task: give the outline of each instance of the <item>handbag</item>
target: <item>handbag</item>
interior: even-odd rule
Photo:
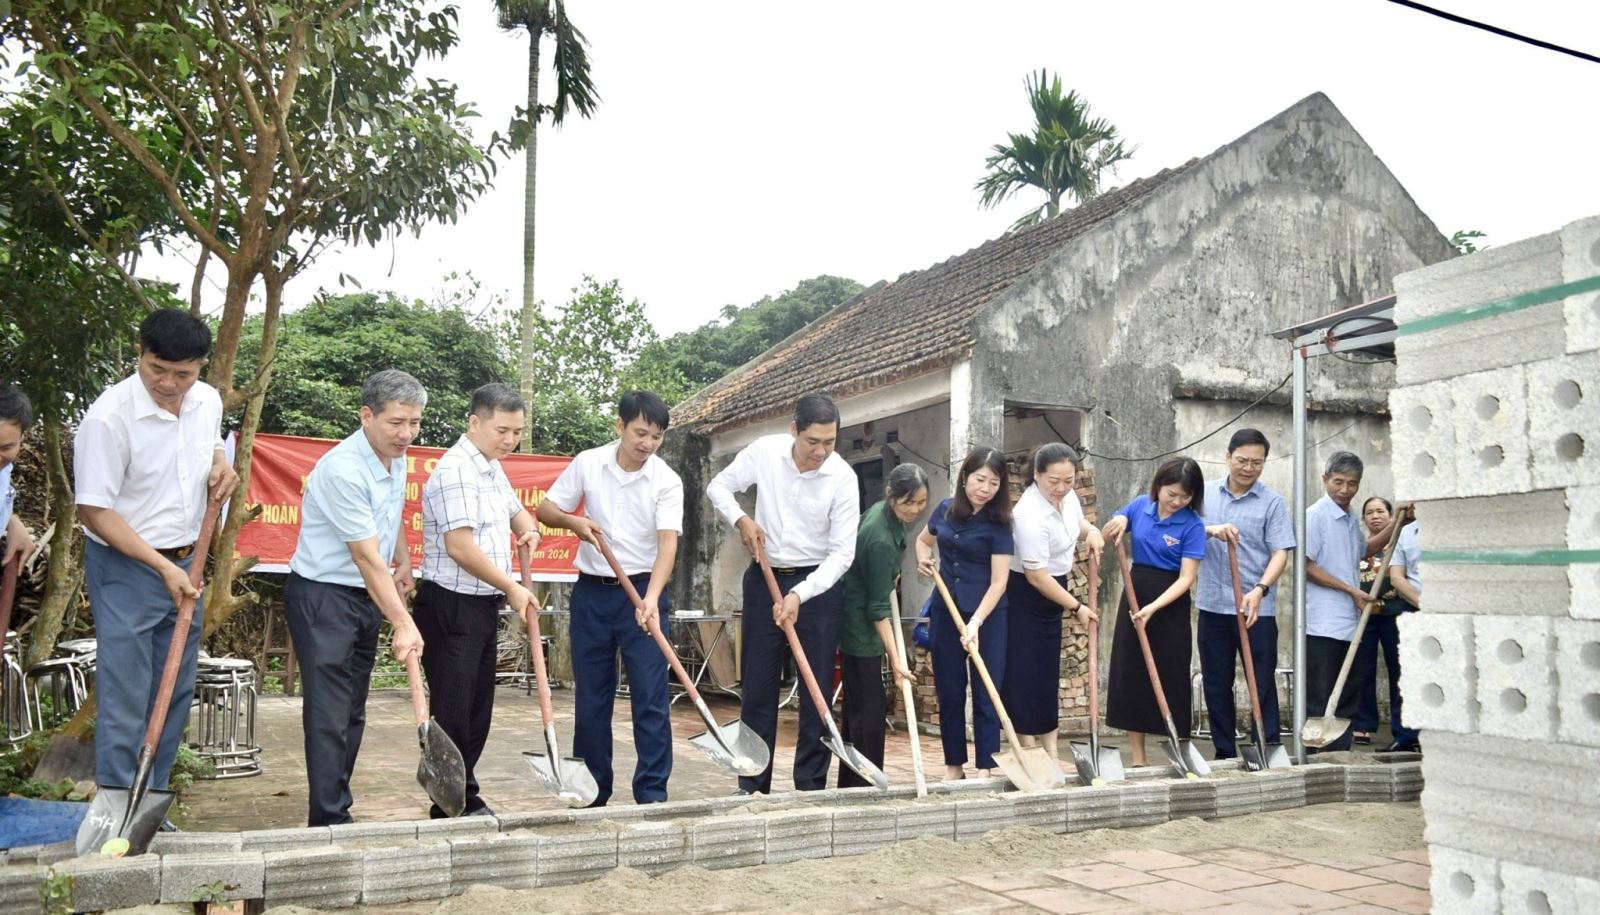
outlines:
[[[917,621],[914,625],[912,635],[914,644],[926,650],[931,650],[931,640],[930,621],[933,602],[933,598],[931,594],[920,610]]]

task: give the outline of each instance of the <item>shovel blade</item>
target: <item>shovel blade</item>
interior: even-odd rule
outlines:
[[[466,777],[464,761],[460,751],[436,721],[431,718],[417,728],[421,752],[417,772],[417,779],[433,803],[451,817],[461,816],[465,806]]]
[[[1247,771],[1255,772],[1266,768],[1266,762],[1259,747],[1254,745],[1244,745],[1239,747],[1242,764]]]
[[[889,783],[886,774],[876,765],[866,758],[852,745],[832,736],[824,735],[821,739],[828,748],[847,766],[863,778],[881,790],[888,789]]]
[[[1104,783],[1106,778],[1100,773],[1099,760],[1091,747],[1087,744],[1074,741],[1070,745],[1071,751],[1080,782],[1085,786],[1099,785]]]
[[[770,752],[762,739],[738,719],[725,725],[717,725],[712,729],[690,738],[689,743],[704,754],[721,769],[732,774],[750,777],[758,776],[770,766]]]
[[[1046,790],[1065,784],[1065,774],[1053,758],[1041,747],[1015,747],[1003,753],[995,753],[994,760],[1004,775],[1020,790]]]
[[[1180,776],[1186,778],[1198,778],[1210,775],[1212,769],[1190,739],[1181,739],[1175,742],[1170,739],[1162,739],[1162,748],[1170,763]]]
[[[1116,747],[1101,744],[1097,752],[1097,767],[1101,778],[1105,781],[1109,782],[1125,780],[1126,776],[1121,755]]]
[[[1281,744],[1270,744],[1266,746],[1265,768],[1272,769],[1292,768],[1293,763],[1285,747]]]
[[[1330,715],[1326,715],[1315,718],[1307,718],[1301,729],[1301,741],[1304,745],[1317,748],[1325,747],[1340,738],[1349,727],[1350,721]]]
[[[81,824],[74,842],[77,855],[106,854],[118,857],[143,854],[166,818],[175,797],[175,792],[169,790],[147,789],[136,805],[129,806],[133,796],[132,788],[105,786],[98,789]]]
[[[529,762],[537,779],[545,790],[572,807],[581,808],[591,806],[598,799],[598,786],[585,763],[581,759],[552,757],[546,754],[526,750],[523,755]]]

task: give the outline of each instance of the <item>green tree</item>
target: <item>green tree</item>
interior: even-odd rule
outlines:
[[[1045,191],[1046,201],[1017,220],[1011,228],[1015,231],[1059,214],[1064,196],[1084,203],[1100,193],[1102,173],[1131,158],[1134,150],[1126,147],[1116,128],[1105,119],[1090,117],[1088,102],[1075,91],[1063,93],[1060,77],[1042,70],[1024,80],[1035,122],[1031,133],[1010,133],[1008,143],[996,144],[986,162],[988,174],[974,185],[982,192],[981,205],[990,209],[1025,187],[1033,187]]]
[[[535,398],[536,347],[541,315],[535,291],[537,132],[539,122],[547,114],[555,126],[560,126],[571,109],[590,118],[600,99],[591,79],[586,37],[567,17],[563,0],[494,0],[499,26],[506,31],[525,30],[528,35],[527,95],[525,108],[520,109],[515,141],[525,144],[525,193],[523,227],[523,281],[520,317],[519,371],[522,396],[532,404]],[[553,74],[557,83],[554,103],[547,106],[538,101],[541,72],[541,40],[547,35],[553,39]],[[535,446],[532,437],[525,442],[526,449]]]
[[[1450,242],[1460,255],[1475,253],[1480,250],[1479,241],[1487,238],[1487,234],[1479,230],[1471,229],[1467,230],[1458,230],[1451,235]],[[1486,244],[1481,247],[1488,247]]]

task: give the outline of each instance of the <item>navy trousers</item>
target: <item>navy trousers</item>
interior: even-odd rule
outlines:
[[[152,568],[92,539],[86,542],[85,570],[97,641],[95,752],[96,782],[101,785],[130,786],[135,775],[138,755],[154,705],[178,611],[160,577]],[[165,721],[154,761],[150,787],[165,789],[168,784],[171,767],[182,742],[191,707],[203,619],[203,601],[197,602],[170,706],[162,711]],[[177,564],[187,569],[189,560]]]
[[[1380,650],[1388,673],[1391,710],[1391,725],[1394,741],[1398,743],[1408,743],[1419,739],[1419,730],[1404,727],[1402,720],[1402,700],[1400,682],[1398,615],[1374,615],[1368,621],[1358,653],[1357,664],[1370,673],[1364,679],[1355,717],[1352,721],[1352,729],[1370,733],[1377,729],[1379,720],[1376,681],[1377,662]]]
[[[631,702],[633,737],[637,759],[632,785],[635,804],[665,802],[673,760],[668,687],[668,664],[653,638],[637,626],[634,607],[622,587],[581,576],[572,591],[570,632],[575,688],[575,714],[573,754],[584,761],[600,788],[594,806],[604,806],[614,791],[612,718],[618,681],[618,653],[627,672]],[[660,600],[660,627],[668,632],[668,599],[665,591]],[[641,596],[648,589],[648,573],[631,578]]]
[[[1350,641],[1307,635],[1307,717],[1322,717],[1350,645]],[[1363,679],[1371,674],[1370,668],[1364,668],[1358,652],[1335,706],[1335,716],[1348,720],[1354,718]],[[1349,750],[1353,742],[1353,727],[1347,727],[1342,735],[1322,750],[1328,752]]]
[[[1240,642],[1237,622],[1234,613],[1215,613],[1200,611],[1198,615],[1197,644],[1202,674],[1203,689],[1216,760],[1237,757],[1236,732],[1237,713],[1234,688],[1237,669],[1242,668],[1239,656]],[[1279,705],[1275,679],[1277,656],[1277,625],[1275,617],[1261,616],[1248,631],[1266,742],[1280,743]]]
[[[499,607],[505,599],[498,593],[487,595],[462,594],[425,580],[419,583],[412,614],[426,647],[420,664],[427,681],[431,715],[461,752],[466,772],[464,813],[484,809],[474,768],[481,755],[491,726],[495,695],[496,651],[498,637]],[[430,809],[430,818],[443,818],[447,814],[435,804]]]
[[[741,620],[742,670],[741,721],[764,740],[770,752],[775,748],[780,685],[783,666],[790,653],[787,637],[773,620],[771,596],[759,567],[752,562],[743,578],[743,609]],[[794,625],[804,653],[826,698],[831,693],[832,675],[842,615],[843,582],[802,604]],[[821,740],[824,725],[803,683],[799,691],[799,719],[793,778],[797,790],[825,790],[832,756]],[[739,785],[742,791],[771,793],[772,764],[757,777],[740,776]],[[785,594],[808,575],[812,568],[802,568],[786,574],[775,574],[781,593]]]
[[[993,756],[999,749],[999,720],[991,699],[960,641],[960,637],[947,609],[936,604],[930,616],[931,651],[944,760],[946,766],[960,766],[968,762],[965,705],[970,681],[973,718],[973,737],[977,769],[995,768]],[[997,689],[1002,689],[1005,681],[1005,651],[1007,640],[1007,609],[992,611],[980,627],[979,652]],[[972,616],[962,614],[967,622]]]

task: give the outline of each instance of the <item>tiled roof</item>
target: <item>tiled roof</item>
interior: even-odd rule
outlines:
[[[1193,166],[1197,159],[1106,193],[1033,227],[1002,236],[941,263],[874,287],[825,315],[754,360],[707,387],[674,410],[673,426],[695,425],[700,432],[713,433],[785,415],[801,395],[820,391],[838,400],[948,366],[967,357],[973,344],[969,321],[997,295],[1075,237],[1138,202]]]

